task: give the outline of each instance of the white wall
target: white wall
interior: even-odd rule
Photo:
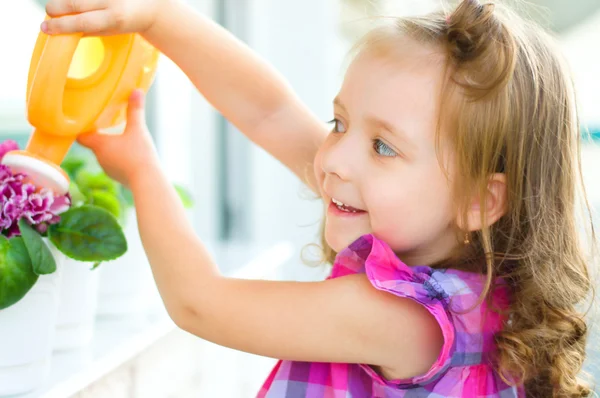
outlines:
[[[324,122],[332,118],[332,101],[338,89],[341,75],[341,61],[343,50],[338,37],[339,5],[337,0],[305,0],[301,1],[281,0],[250,0],[249,31],[248,43],[276,67],[289,81],[301,98]],[[251,154],[252,174],[252,234],[256,239],[270,241],[289,238],[296,244],[298,251],[304,245],[317,240],[317,234],[323,206],[319,200],[310,200],[310,193],[293,174],[259,148],[254,148]],[[309,272],[306,266],[301,264],[297,254],[294,263],[296,267],[289,268],[289,277],[304,278]]]
[[[600,42],[600,12],[597,12],[594,16],[564,34],[560,39],[561,45],[573,72],[581,113],[582,122],[586,124],[590,127],[600,128],[600,53],[598,45]]]
[[[16,2],[10,1],[0,1],[0,15],[6,16],[0,26],[0,58],[3,62],[0,67],[0,130],[4,131],[25,130],[29,132],[30,128],[26,121],[25,100],[28,70],[32,51],[39,32],[39,27],[44,18],[44,9],[31,0],[20,0]]]
[[[216,115],[214,110],[197,91],[183,72],[168,57],[162,56],[159,66],[155,83],[155,115],[148,115],[149,119],[154,119],[157,145],[162,162],[171,180],[190,189],[194,199],[193,220],[196,230],[202,238],[211,240],[216,238],[218,223],[216,208],[218,180],[216,166]],[[214,0],[188,0],[187,2],[200,12],[210,17],[214,17]]]

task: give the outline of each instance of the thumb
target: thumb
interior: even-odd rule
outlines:
[[[140,125],[145,123],[145,93],[141,90],[137,89],[132,92],[129,98],[128,106],[127,111],[127,125],[130,126]],[[124,130],[128,131],[129,129]]]

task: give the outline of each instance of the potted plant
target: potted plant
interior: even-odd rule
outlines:
[[[90,343],[93,337],[98,299],[98,292],[100,276],[100,262],[86,262],[71,258],[67,258],[64,265],[54,344],[54,350],[58,351],[81,348]],[[74,156],[71,152],[60,166],[69,174],[71,182],[69,192],[73,209],[82,206],[96,206],[104,209],[110,213],[122,224],[121,213],[125,202],[120,194],[118,184],[100,172],[91,172],[89,165],[90,161],[80,156]]]
[[[90,343],[94,335],[95,318],[98,299],[98,289],[99,275],[96,269],[100,263],[79,261],[73,258],[67,258],[63,266],[62,279],[53,350],[59,351],[80,348]],[[71,199],[71,208],[90,205],[100,207],[110,212],[113,216],[118,217],[118,212],[112,204],[111,197],[94,200],[95,195],[86,195],[82,192],[82,188],[88,188],[91,182],[86,179],[83,173],[79,173],[82,165],[77,159],[69,155],[61,166],[67,173],[71,180],[69,191]],[[86,193],[90,190],[86,189]]]
[[[0,396],[23,393],[37,388],[43,381],[49,370],[59,303],[60,284],[65,258],[88,262],[101,262],[118,258],[127,251],[127,242],[118,220],[104,208],[87,204],[73,207],[71,195],[57,195],[50,191],[38,188],[27,182],[27,175],[14,173],[6,166],[0,164]],[[14,141],[5,141],[0,146],[0,161],[6,152],[19,148]]]

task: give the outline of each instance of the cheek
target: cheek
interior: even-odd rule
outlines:
[[[377,193],[366,198],[370,210],[370,221],[374,234],[388,242],[398,250],[419,245],[431,239],[448,227],[452,220],[452,211],[450,191],[445,180],[440,180],[422,175],[418,178],[406,177],[402,183],[385,184],[389,188],[370,191]],[[423,181],[432,181],[424,184]]]

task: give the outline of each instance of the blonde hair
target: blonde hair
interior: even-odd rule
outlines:
[[[508,383],[524,384],[529,397],[583,397],[591,395],[591,389],[578,378],[585,358],[585,347],[588,331],[584,315],[576,307],[590,297],[592,286],[588,265],[581,246],[576,217],[577,187],[584,197],[579,160],[581,136],[574,91],[567,67],[550,35],[507,9],[473,0],[465,0],[450,14],[439,12],[420,17],[394,19],[392,25],[374,29],[356,46],[360,51],[377,49],[390,52],[406,37],[438,47],[447,59],[447,82],[441,99],[449,110],[439,117],[451,125],[443,138],[452,143],[456,153],[456,165],[459,175],[454,184],[458,208],[464,217],[470,201],[475,197],[485,198],[490,175],[504,173],[507,186],[507,213],[497,223],[471,234],[468,250],[462,250],[458,259],[449,259],[441,266],[450,267],[468,265],[487,275],[489,292],[497,276],[510,283],[512,296],[508,322],[496,338],[498,371]],[[321,235],[325,258],[331,263],[336,255]],[[482,224],[486,225],[486,214],[482,212]]]

